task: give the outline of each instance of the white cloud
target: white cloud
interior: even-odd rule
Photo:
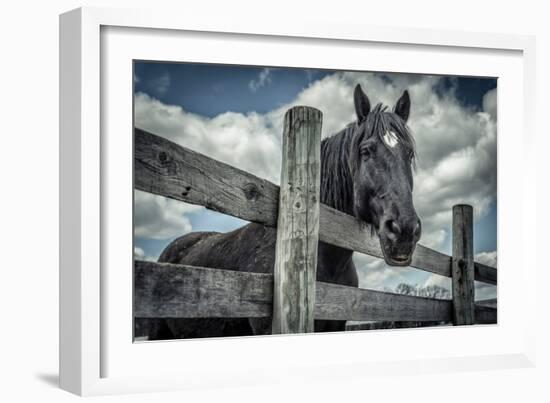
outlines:
[[[212,118],[208,118],[185,111],[179,106],[166,105],[144,93],[138,93],[135,97],[135,126],[164,137],[181,145],[278,183],[280,172],[280,165],[281,153],[280,136],[274,130],[270,116],[260,114],[253,112],[246,114],[227,112]]]
[[[145,253],[142,248],[136,247],[134,247],[134,258],[139,259],[143,259],[145,255]]]
[[[253,92],[255,92],[262,87],[271,82],[271,69],[269,68],[263,68],[258,75],[258,78],[249,82],[249,89]]]
[[[477,254],[474,256],[474,260],[480,263],[493,267],[497,268],[497,251],[491,251],[489,252],[481,252]]]
[[[354,253],[353,260],[356,267],[359,279],[359,287],[377,290],[387,291],[390,284],[395,285],[403,282],[407,282],[407,278],[404,276],[406,268],[387,266],[382,259],[359,253]]]
[[[489,299],[497,298],[497,287],[493,285],[477,282],[475,282],[475,300],[477,301]]]
[[[204,208],[200,206],[196,206],[180,202],[144,192],[139,191],[135,191],[134,196],[134,210],[135,214],[134,223],[134,235],[137,237],[162,240],[172,238],[192,231],[192,227],[189,218],[185,216],[185,213],[195,212]]]
[[[494,89],[489,91],[484,95],[482,103],[483,103],[483,110],[488,113],[495,121],[497,118],[497,89]]]
[[[425,281],[424,286],[424,287],[431,286],[435,285],[436,286],[442,287],[448,290],[452,293],[452,285],[451,278],[435,274],[431,274],[429,278]]]
[[[134,247],[134,259],[138,260],[151,261],[157,261],[158,259],[158,255],[157,257],[153,256],[150,256],[146,255],[143,249],[139,247]]]

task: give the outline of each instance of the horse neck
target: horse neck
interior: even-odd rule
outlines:
[[[351,126],[338,133],[323,140],[321,144],[321,175],[320,198],[322,203],[348,214],[353,215],[353,182],[348,162],[349,150],[353,132]],[[319,257],[324,264],[318,265],[318,279],[332,281],[339,276],[351,258],[353,251],[321,242],[319,246]]]

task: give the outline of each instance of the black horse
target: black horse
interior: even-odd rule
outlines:
[[[392,113],[380,103],[372,109],[368,98],[358,84],[353,92],[357,119],[341,131],[323,140],[321,146],[321,202],[364,221],[378,234],[385,261],[388,265],[407,266],[421,233],[421,224],[414,207],[412,197],[413,181],[412,172],[415,156],[414,141],[406,124],[410,108],[410,100],[407,90],[398,100]],[[162,253],[158,261],[214,268],[266,273],[273,273],[275,253],[276,229],[252,223],[228,233],[206,232],[191,233],[174,240]],[[163,319],[149,323],[149,339],[162,339],[271,334],[271,318],[217,319]],[[317,280],[357,287],[358,277],[352,258],[353,251],[321,242],[318,248]],[[315,321],[315,332],[345,330],[345,321]]]

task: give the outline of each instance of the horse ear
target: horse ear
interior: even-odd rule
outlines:
[[[394,109],[394,113],[401,117],[404,122],[407,122],[409,116],[410,110],[410,99],[409,94],[407,90],[405,90],[403,94],[399,99],[396,104]]]
[[[363,121],[366,117],[370,111],[370,102],[367,96],[363,91],[360,85],[357,84],[354,91],[354,101],[357,117],[359,121]]]

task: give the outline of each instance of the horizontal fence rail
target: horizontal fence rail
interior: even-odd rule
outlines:
[[[135,261],[134,276],[135,291],[134,298],[134,317],[139,318],[189,318],[220,317],[225,318],[248,317],[268,317],[272,315],[273,288],[273,276],[269,274],[254,273],[143,261]],[[329,320],[380,321],[423,321],[450,322],[452,318],[452,301],[396,294],[320,282],[316,282],[316,290],[314,314],[315,319]],[[496,323],[497,309],[489,306],[476,305],[476,323]]]
[[[234,216],[246,220],[274,227],[277,223],[279,187],[271,182],[257,177],[247,172],[205,156],[148,132],[135,128],[135,149],[134,164],[136,189],[189,203],[202,205],[211,210]],[[320,205],[319,240],[334,245],[381,258],[383,257],[378,240],[363,223],[353,217],[325,205]],[[451,257],[421,245],[417,245],[410,266],[447,277],[451,277]],[[495,268],[474,262],[474,277],[476,281],[495,285],[497,281],[497,272]]]

